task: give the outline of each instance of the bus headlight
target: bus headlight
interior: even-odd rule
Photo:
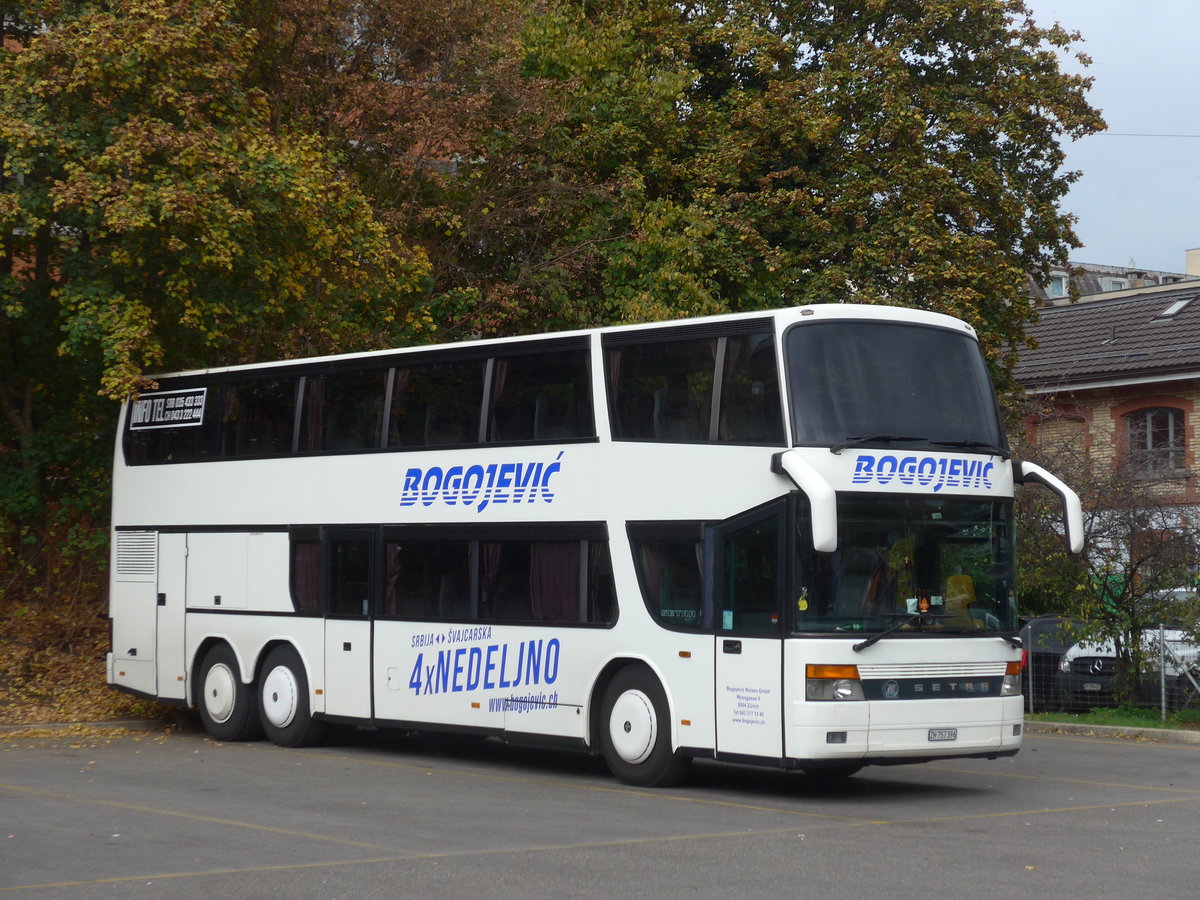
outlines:
[[[866,700],[857,667],[853,665],[830,665],[808,664],[806,668],[806,699],[810,701],[843,701]]]

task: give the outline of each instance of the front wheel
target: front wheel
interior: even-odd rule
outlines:
[[[236,655],[228,645],[222,643],[212,647],[205,655],[198,672],[199,686],[198,708],[202,722],[209,735],[220,741],[255,741],[263,735],[255,702],[254,686],[242,683],[240,676],[240,668]]]
[[[280,646],[272,650],[268,655],[262,669],[259,692],[261,723],[268,738],[277,745],[287,747],[308,746],[319,742],[324,736],[325,726],[311,718],[307,678],[302,660],[291,646]]]
[[[686,772],[691,759],[676,755],[671,746],[669,713],[665,694],[658,680],[648,668],[642,665],[631,665],[618,672],[604,692],[601,727],[601,746],[606,763],[614,775],[624,783],[639,786],[667,786],[677,783]]]

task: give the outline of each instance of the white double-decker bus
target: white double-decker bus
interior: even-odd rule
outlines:
[[[1063,495],[1068,546],[1081,545],[1079,499],[1048,472],[1012,461],[986,367],[972,327],[948,316],[896,308],[829,304],[750,314],[178,373],[123,406],[114,464],[110,685],[196,708],[212,737],[299,746],[320,740],[328,722],[464,732],[578,746],[601,753],[616,776],[629,783],[660,786],[677,779],[694,756],[846,775],[868,765],[1015,754],[1023,740],[1013,527],[1013,483],[1036,479]]]

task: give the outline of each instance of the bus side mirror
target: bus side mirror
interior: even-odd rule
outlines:
[[[810,503],[812,520],[812,537],[814,550],[818,552],[834,552],[838,547],[836,497],[834,489],[821,474],[793,450],[779,452],[773,455],[771,468],[774,473],[786,475],[808,499]]]
[[[1037,483],[1043,485],[1059,495],[1064,507],[1064,523],[1069,554],[1076,555],[1082,552],[1084,544],[1084,534],[1081,503],[1077,494],[1058,478],[1042,467],[1030,462],[1014,461],[1014,482],[1021,484]]]

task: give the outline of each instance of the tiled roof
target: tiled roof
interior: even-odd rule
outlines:
[[[1192,373],[1200,377],[1200,287],[1192,284],[1174,291],[1157,291],[1041,309],[1039,322],[1028,330],[1035,347],[1022,349],[1014,374],[1017,381],[1028,388],[1127,380],[1131,378],[1177,376]]]

